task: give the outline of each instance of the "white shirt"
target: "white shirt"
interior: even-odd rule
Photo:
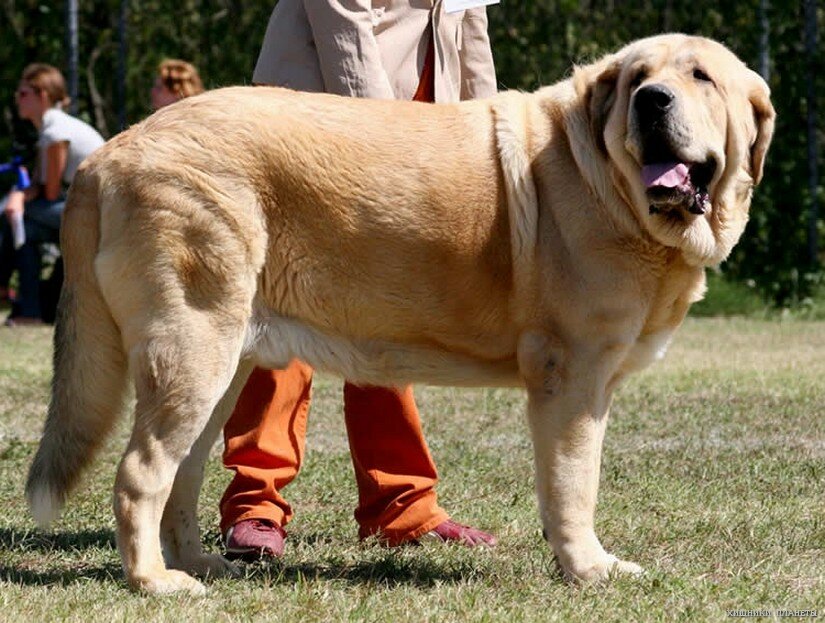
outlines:
[[[58,142],[68,142],[67,160],[62,180],[66,185],[70,184],[80,163],[94,151],[105,143],[104,139],[93,127],[55,107],[50,109],[44,114],[38,142],[40,156],[39,183],[45,183],[46,171],[46,153],[49,146]]]

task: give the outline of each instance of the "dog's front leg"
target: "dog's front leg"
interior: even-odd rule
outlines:
[[[534,447],[538,501],[545,534],[566,577],[583,582],[605,578],[612,573],[641,573],[641,568],[636,564],[620,560],[604,550],[594,530],[594,516],[599,482],[601,451],[609,408],[608,384],[614,358],[599,349],[589,353],[559,347],[545,337],[535,335],[523,340],[519,355],[520,366],[528,387],[528,413]]]

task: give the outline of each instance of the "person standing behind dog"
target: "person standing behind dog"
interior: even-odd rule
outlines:
[[[6,198],[0,240],[0,290],[5,291],[14,268],[18,269],[20,286],[15,309],[6,321],[7,326],[41,323],[40,290],[41,254],[40,245],[47,242],[58,243],[61,219],[65,203],[65,193],[80,163],[95,150],[104,144],[104,139],[94,128],[61,110],[69,103],[64,77],[58,69],[48,64],[34,63],[25,68],[15,94],[18,111],[21,118],[31,121],[38,131],[37,160],[31,186],[25,190],[13,189]],[[12,223],[22,219],[24,236],[15,243]]]
[[[356,97],[442,102],[450,102],[493,95],[497,89],[484,7],[447,14],[441,0],[427,2],[348,0],[280,0],[272,13],[253,77],[253,83]],[[400,390],[344,384],[344,413],[359,494],[355,515],[361,539],[375,534],[390,546],[424,540],[463,543],[467,545],[495,545],[494,536],[455,522],[438,506],[435,491],[437,472],[423,435],[411,386]],[[236,472],[220,503],[222,529],[228,557],[280,556],[284,550],[284,527],[294,513],[279,491],[296,476],[303,458],[313,368],[295,360],[283,371],[254,369],[225,428],[224,466]]]

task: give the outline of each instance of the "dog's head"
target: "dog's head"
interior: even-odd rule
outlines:
[[[585,104],[596,147],[608,161],[614,186],[636,212],[637,219],[654,238],[667,246],[680,248],[692,264],[713,265],[725,259],[743,231],[747,218],[752,188],[761,179],[765,156],[773,131],[775,114],[765,82],[722,45],[704,38],[681,35],[664,35],[640,40],[590,66],[576,70],[575,85]]]

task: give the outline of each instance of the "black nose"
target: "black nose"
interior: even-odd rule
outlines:
[[[643,127],[654,123],[659,120],[672,108],[675,98],[673,92],[666,87],[660,84],[651,84],[643,87],[638,90],[635,95],[634,104],[639,120]]]

